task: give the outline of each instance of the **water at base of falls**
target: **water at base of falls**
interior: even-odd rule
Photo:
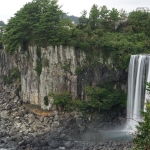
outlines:
[[[128,75],[128,89],[127,108],[127,125],[126,130],[130,130],[131,132],[135,132],[136,130],[136,124],[137,126],[139,121],[140,122],[142,121],[141,110],[144,110],[145,106],[146,100],[150,99],[149,91],[148,93],[146,90],[146,82],[150,82],[150,55],[132,55],[130,59]]]
[[[113,141],[118,142],[125,143],[132,140],[133,136],[132,134],[123,130],[108,130],[106,131],[101,131],[96,133],[94,132],[87,132],[83,134],[81,134],[80,140],[93,142],[104,142]]]

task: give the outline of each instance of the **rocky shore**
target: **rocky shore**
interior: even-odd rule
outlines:
[[[81,138],[85,132],[99,132],[100,130],[104,130],[122,126],[124,124],[125,120],[119,118],[115,119],[116,114],[111,114],[111,116],[93,115],[84,114],[80,112],[76,112],[74,111],[69,113],[67,112],[61,112],[54,109],[50,111],[46,111],[42,112],[37,108],[29,104],[23,104],[20,98],[15,94],[16,92],[15,88],[8,88],[8,87],[4,89],[0,89],[0,150],[60,150],[66,149],[73,150],[129,150],[132,146],[132,142],[125,142],[107,141],[103,142],[93,141],[88,141]]]

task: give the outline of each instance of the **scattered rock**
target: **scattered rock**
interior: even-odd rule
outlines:
[[[59,147],[59,143],[56,141],[50,139],[48,140],[47,141],[48,145],[53,149],[55,149]]]
[[[1,118],[5,118],[5,119],[9,118],[8,111],[6,110],[2,111],[0,113]]]
[[[97,142],[79,141],[82,132],[83,134],[86,130],[88,131],[101,132],[105,128],[109,128],[116,127],[120,124],[123,124],[122,119],[121,121],[115,117],[118,113],[112,113],[113,117],[117,119],[114,122],[110,116],[106,117],[106,115],[100,117],[99,115],[90,115],[90,120],[82,114],[74,111],[70,113],[65,112],[59,113],[55,110],[51,112],[49,117],[43,116],[41,117],[32,113],[23,106],[19,106],[21,101],[18,96],[15,96],[15,94],[11,94],[11,89],[8,88],[6,93],[0,93],[0,134],[0,149],[29,150],[49,150],[53,149],[56,150],[60,149],[79,150],[96,150],[101,149],[105,150],[109,149],[114,150],[129,150],[132,146],[132,142],[123,143],[111,141],[105,142]],[[117,125],[117,120],[119,122]],[[121,114],[118,115],[121,116]]]

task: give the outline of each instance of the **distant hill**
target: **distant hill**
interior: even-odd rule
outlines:
[[[6,25],[1,19],[0,22],[0,26],[5,26]]]
[[[76,24],[79,24],[78,19],[78,17],[72,15],[70,16],[66,14],[64,14],[64,18],[68,18]]]

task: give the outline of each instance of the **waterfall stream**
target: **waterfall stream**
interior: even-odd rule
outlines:
[[[145,109],[145,103],[147,99],[150,99],[149,91],[148,93],[146,90],[146,82],[150,82],[150,55],[132,55],[130,59],[128,77],[128,89],[127,108],[127,126],[128,130],[135,131],[136,131],[136,126],[140,120],[141,121],[142,121],[142,117],[140,111],[144,109]]]

